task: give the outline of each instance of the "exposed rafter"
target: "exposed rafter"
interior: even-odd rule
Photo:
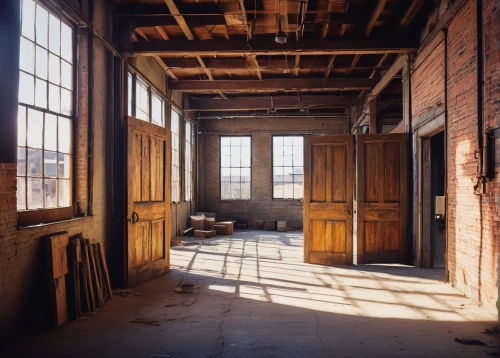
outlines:
[[[413,20],[425,2],[425,0],[413,0],[411,4],[409,6],[407,10],[401,19],[398,24],[398,27],[403,28],[407,27]]]
[[[190,29],[184,18],[180,13],[176,5],[175,4],[174,0],[164,0],[164,1],[168,7],[171,14],[173,15],[179,26],[182,30],[187,39],[191,41],[195,39],[193,34]]]
[[[221,54],[237,56],[246,55],[263,55],[284,54],[293,55],[297,54],[306,55],[345,55],[368,54],[383,54],[390,53],[405,54],[415,52],[417,45],[407,38],[361,39],[318,40],[298,41],[290,41],[282,45],[276,44],[273,39],[262,38],[254,39],[251,49],[246,40],[232,40],[222,41],[216,40],[194,41],[182,41],[178,40],[162,41],[163,40],[133,42],[127,45],[126,52],[137,56],[150,56],[156,54],[174,57],[181,56],[194,57],[198,55],[213,56]]]
[[[356,66],[361,56],[362,55],[355,55],[351,64],[349,68],[346,72],[345,74],[346,76],[350,74]]]
[[[259,80],[263,80],[262,73],[257,59],[256,56],[250,55],[252,56],[247,56],[247,60],[252,67],[254,68],[259,79]]]
[[[383,11],[386,4],[387,0],[378,0],[378,2],[375,7],[370,17],[365,29],[365,36],[369,36],[379,17],[382,12]]]
[[[175,80],[178,80],[178,77],[173,73],[165,62],[158,55],[154,55],[153,57],[158,63],[160,65],[164,72],[166,72],[168,76]],[[134,31],[146,41],[148,41],[148,38],[144,32],[139,29],[137,29]]]
[[[330,13],[331,13],[333,6],[334,1],[332,0],[328,0],[327,14],[328,20],[328,21],[323,24],[321,33],[321,37],[322,39],[326,38],[326,37],[328,33],[330,22],[332,21]]]
[[[329,60],[327,68],[324,74],[324,77],[327,78],[329,77],[333,67],[334,67],[334,63],[336,56],[337,55],[332,55]]]
[[[295,96],[276,96],[254,97],[242,97],[232,98],[225,100],[201,98],[203,99],[192,99],[189,111],[220,111],[253,110],[268,110],[269,108],[282,109],[313,108],[334,108],[349,107],[354,105],[358,105],[359,97],[352,95],[303,95],[299,97]]]
[[[300,73],[300,54],[299,54],[295,56],[294,71],[294,73],[293,71],[294,76],[298,77]]]
[[[241,91],[245,92],[260,91],[286,90],[290,91],[304,89],[354,90],[372,88],[377,82],[369,79],[320,79],[316,78],[298,79],[276,79],[259,81],[259,80],[207,81],[189,80],[176,82],[172,82],[170,86],[171,90],[178,90],[188,92],[217,92],[222,90],[226,91]]]

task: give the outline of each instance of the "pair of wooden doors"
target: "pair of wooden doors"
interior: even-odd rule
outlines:
[[[328,265],[349,265],[353,263],[353,256],[357,254],[357,263],[403,263],[406,258],[407,184],[407,159],[406,134],[361,134],[356,136],[348,135],[304,137],[304,262]],[[356,253],[352,252],[354,244],[358,244]],[[353,231],[358,232],[354,241]]]
[[[170,143],[166,128],[132,117],[128,117],[127,122],[127,187],[128,191],[127,218],[127,286],[131,287],[161,275],[169,271],[169,252],[170,186]]]

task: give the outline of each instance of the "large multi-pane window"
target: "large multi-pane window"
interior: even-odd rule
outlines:
[[[303,137],[299,136],[273,136],[273,198],[278,199],[303,199],[304,183],[303,152]]]
[[[185,185],[185,200],[189,202],[192,198],[192,128],[191,123],[186,121],[185,126]]]
[[[251,136],[240,136],[236,137],[220,137],[220,171],[221,193],[221,200],[247,200],[251,199]]]
[[[144,121],[153,123],[160,126],[165,127],[165,102],[157,92],[137,75],[129,72],[128,75],[128,115],[133,116]]]
[[[172,108],[171,111],[171,138],[172,154],[171,177],[171,201],[176,202],[180,202],[180,147],[179,138],[180,120],[178,112]]]
[[[74,67],[73,48],[74,44],[73,28],[40,4],[31,0],[22,0],[20,54],[20,66],[18,124],[17,207],[19,211],[48,208],[67,207],[72,205],[71,169],[72,165],[72,122],[74,97],[73,88]]]

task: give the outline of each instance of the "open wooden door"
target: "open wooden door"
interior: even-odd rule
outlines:
[[[166,129],[151,123],[145,122],[133,117],[128,117],[127,155],[128,193],[128,249],[127,260],[128,274],[127,285],[131,287],[165,273],[169,271],[169,221],[170,215],[169,166],[169,151],[170,147]]]
[[[407,189],[407,134],[364,134],[357,136],[357,226],[358,263],[405,263],[406,257]]]
[[[304,137],[304,250],[304,262],[328,265],[341,264],[352,264],[352,224],[353,186],[353,137],[349,135],[339,135],[335,136]]]

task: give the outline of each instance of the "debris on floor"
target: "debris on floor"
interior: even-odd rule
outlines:
[[[126,289],[115,289],[112,291],[113,295],[117,295],[122,297],[126,297],[127,295],[132,293],[133,292],[132,289],[128,288]]]
[[[185,284],[181,284],[175,288],[173,290],[178,293],[193,293],[194,291],[194,285],[189,283],[183,283]]]
[[[487,344],[481,341],[481,340],[469,338],[464,338],[456,337],[455,340],[456,342],[467,345],[477,345],[484,346]]]
[[[499,328],[500,327],[496,326],[494,327],[485,329],[482,333],[489,334],[496,334],[500,333]]]
[[[131,320],[132,323],[139,323],[151,326],[159,326],[161,325],[159,321],[155,319],[152,319],[143,317],[139,317]]]

